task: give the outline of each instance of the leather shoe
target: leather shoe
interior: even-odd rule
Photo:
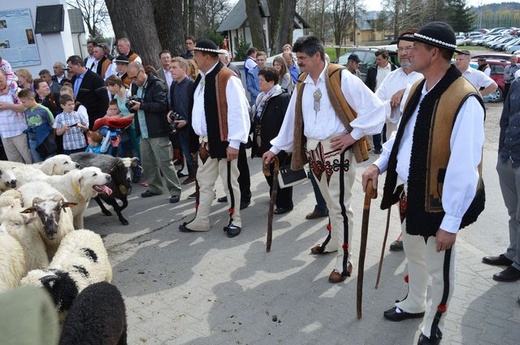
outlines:
[[[249,200],[247,201],[241,201],[240,206],[240,210],[242,210],[248,207],[249,206],[251,201]]]
[[[442,333],[437,327],[435,334],[429,338],[427,337],[422,333],[420,334],[417,345],[439,345],[442,338]]]
[[[275,214],[284,214],[289,212],[292,211],[292,208],[277,208],[272,212]]]
[[[180,198],[180,196],[178,195],[175,195],[171,196],[169,200],[171,204],[172,203],[176,203],[179,202]]]
[[[233,224],[231,224],[227,226],[222,229],[226,232],[227,232],[228,237],[232,238],[237,236],[240,234],[241,230],[241,228]]]
[[[182,185],[187,185],[192,183],[196,181],[196,177],[194,176],[189,176],[189,177],[185,179],[182,183]]]
[[[482,262],[486,264],[500,266],[510,266],[513,262],[513,261],[509,259],[503,254],[502,254],[498,256],[487,256],[483,257]]]
[[[183,224],[179,225],[179,230],[182,232],[194,232],[194,231],[190,229],[185,225],[189,224],[185,222]]]
[[[402,310],[397,307],[394,307],[384,312],[384,318],[391,321],[398,322],[408,319],[422,318],[425,314],[424,312],[420,313],[409,313]]]
[[[352,265],[349,261],[347,264],[347,271],[342,273],[335,269],[331,272],[328,279],[330,283],[338,283],[342,282],[346,280],[346,278],[350,276],[352,271]]]
[[[493,280],[503,282],[514,282],[520,280],[520,270],[518,270],[514,267],[509,265],[506,269],[501,272],[497,273],[493,275]]]
[[[397,240],[393,242],[392,242],[389,248],[391,252],[392,251],[403,251],[403,242],[401,240]]]
[[[311,219],[315,219],[319,218],[328,217],[328,213],[323,213],[316,211],[314,211],[308,214],[307,214],[305,218],[309,220]]]
[[[160,193],[154,193],[149,190],[147,190],[141,194],[141,197],[144,198],[160,195]]]
[[[226,202],[227,202],[227,196],[224,196],[219,198],[218,197],[217,202],[221,203]]]

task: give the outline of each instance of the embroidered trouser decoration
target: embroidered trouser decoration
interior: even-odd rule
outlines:
[[[235,201],[234,192],[231,183],[231,163],[229,160],[227,163],[227,185],[229,190],[230,196],[230,200],[229,217],[230,217],[228,226],[232,224],[235,205]]]
[[[353,214],[351,206],[352,194],[352,186],[355,180],[355,169],[350,169],[351,160],[353,155],[351,150],[347,150],[342,153],[331,149],[331,145],[329,140],[319,142],[308,140],[307,145],[307,150],[311,167],[315,167],[312,172],[316,178],[319,189],[326,201],[329,212],[329,218],[330,222],[328,228],[329,232],[326,239],[320,246],[320,251],[325,251],[329,252],[338,251],[334,268],[339,272],[346,276],[351,267],[349,260],[351,251],[352,223]],[[327,178],[318,179],[316,173],[321,174]]]

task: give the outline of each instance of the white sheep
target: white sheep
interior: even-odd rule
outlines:
[[[45,268],[49,265],[49,261],[44,243],[39,233],[29,226],[30,224],[37,220],[37,217],[31,217],[21,213],[24,209],[17,209],[7,209],[0,213],[0,232],[7,232],[19,242],[23,249],[27,271],[35,269],[41,269]]]
[[[24,251],[20,243],[6,231],[2,230],[0,233],[0,292],[2,292],[16,287],[19,285],[20,281],[27,273],[27,268],[25,260]]]
[[[61,320],[63,321],[66,311],[70,308],[75,297],[86,287],[97,282],[111,282],[112,278],[112,268],[108,259],[108,254],[100,236],[90,230],[80,229],[67,234],[63,239],[52,261],[47,269],[30,271],[21,281],[21,285],[32,285],[44,287],[49,292],[55,303],[60,313]]]
[[[7,209],[19,208],[23,207],[23,200],[22,195],[18,190],[14,189],[10,189],[0,194],[0,211]]]
[[[54,256],[63,237],[70,232],[74,230],[72,211],[67,209],[76,205],[76,203],[66,201],[62,193],[47,183],[43,182],[29,182],[18,188],[18,192],[20,192],[23,199],[23,204],[26,206],[25,213],[35,213],[39,216],[39,221],[33,222],[30,226],[36,231],[38,231],[44,242],[49,258]]]
[[[1,165],[4,163],[8,161],[0,161],[0,192],[3,192],[9,189],[16,188],[17,184],[17,179],[15,173],[12,168],[13,167]]]

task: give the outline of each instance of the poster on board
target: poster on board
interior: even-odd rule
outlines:
[[[0,56],[9,62],[13,68],[17,68],[41,64],[40,57],[37,45],[35,41],[35,37],[30,8],[25,9],[0,10]]]

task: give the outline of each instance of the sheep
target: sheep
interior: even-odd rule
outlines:
[[[18,286],[20,281],[27,273],[27,269],[24,251],[19,242],[4,229],[0,231],[0,292],[12,289]]]
[[[86,287],[75,299],[64,322],[59,345],[92,344],[121,345],[127,344],[127,327],[125,306],[124,301],[118,289],[112,284],[105,282],[99,282]]]
[[[0,163],[0,192],[3,192],[9,189],[11,189],[16,188],[17,184],[17,179],[15,174],[11,167],[2,165]],[[6,162],[4,161],[0,161],[1,162]]]
[[[0,196],[0,211],[6,209],[18,208],[22,208],[23,206],[23,199],[21,194],[18,190],[14,189],[10,189],[3,192]]]
[[[23,202],[28,207],[22,212],[27,213],[35,213],[39,216],[39,221],[31,223],[34,231],[38,231],[45,245],[49,258],[53,257],[57,250],[60,242],[65,235],[74,230],[72,211],[66,209],[76,205],[76,203],[68,202],[60,192],[47,183],[43,182],[30,182],[18,188],[18,192],[22,194]]]
[[[37,217],[31,217],[21,213],[24,209],[7,209],[0,213],[0,232],[6,232],[8,233],[17,240],[23,249],[27,271],[35,269],[41,269],[46,268],[49,264],[48,258],[44,243],[37,231],[31,228],[30,224],[37,220]]]
[[[108,259],[108,254],[100,236],[92,231],[84,229],[80,229],[69,233],[63,238],[57,251],[47,269],[41,269],[29,271],[27,275],[21,280],[21,285],[33,285],[45,288],[50,294],[60,314],[60,320],[63,321],[64,317],[78,294],[85,288],[93,283],[105,281],[110,283],[112,279],[112,268]]]

